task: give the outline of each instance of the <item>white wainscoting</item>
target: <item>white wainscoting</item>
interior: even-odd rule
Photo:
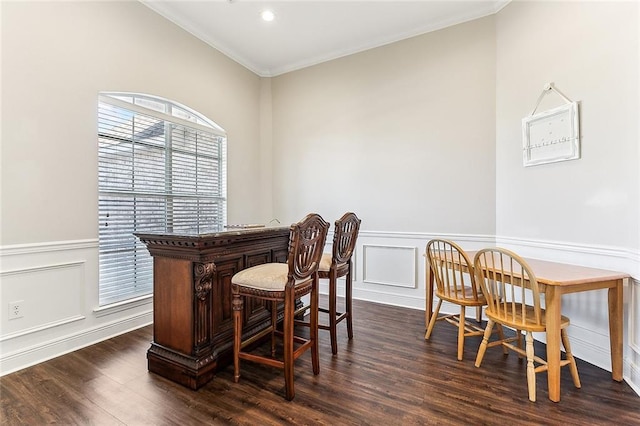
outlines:
[[[152,323],[152,299],[140,299],[108,309],[98,307],[98,240],[83,240],[0,247],[1,281],[0,323],[2,327],[0,338],[0,375],[6,374]],[[640,395],[640,253],[625,249],[569,244],[559,242],[523,240],[493,236],[361,231],[354,256],[354,298],[379,303],[425,310],[425,263],[423,254],[427,241],[436,237],[452,239],[469,251],[496,245],[512,249],[524,256],[628,272],[633,278],[625,287],[625,332],[624,371],[625,379]],[[572,324],[569,331],[574,352],[579,358],[608,370],[610,366],[607,299],[606,290],[568,295],[563,298],[563,313],[571,318]],[[8,304],[13,301],[22,301],[24,317],[8,321]],[[416,337],[424,334],[424,323],[415,324]],[[442,312],[457,313],[457,307],[442,305]],[[320,280],[321,293],[327,291],[326,280]],[[339,295],[344,291],[344,279],[338,282]],[[357,311],[353,321],[359,321]]]
[[[374,245],[362,244],[363,260],[363,284],[366,285],[370,284],[382,286],[400,287],[413,289],[417,288],[417,248],[409,246],[392,246]]]
[[[430,239],[438,237],[452,239],[462,244],[465,249],[474,250],[494,244],[494,236],[416,233],[382,232],[360,231],[354,261],[355,276],[361,279],[354,279],[353,297],[358,299],[422,310],[425,308],[425,262],[424,255],[426,244]],[[327,285],[320,284],[321,291],[325,290]],[[341,281],[339,281],[339,294],[342,294]]]
[[[0,376],[81,348],[143,326],[152,323],[152,298],[112,309],[98,309],[98,240],[82,240],[5,246],[0,248],[0,362]],[[20,302],[22,317],[10,319],[9,305],[13,302]]]
[[[0,272],[0,280],[2,280],[1,299],[6,305],[20,300],[22,317],[13,319],[10,311],[7,315],[1,315],[0,323],[2,332],[1,341],[12,339],[34,332],[51,328],[67,323],[84,319],[82,306],[84,297],[84,277],[85,261],[77,261],[45,265]],[[56,298],[55,303],[51,303],[51,287],[53,283],[57,283],[56,291],[65,296]],[[44,305],[48,309],[41,309]]]
[[[625,355],[625,377],[627,381],[640,396],[640,283],[636,280],[630,280],[628,311],[629,331],[628,339],[629,345],[629,351]]]
[[[629,291],[630,296],[629,299],[629,345],[634,352],[640,354],[640,315],[638,312],[640,309],[640,285],[638,281],[632,280]]]
[[[454,240],[466,250],[472,251],[489,246],[500,246],[514,250],[523,256],[626,272],[634,278],[624,285],[625,323],[624,378],[640,395],[640,282],[640,253],[628,249],[571,244],[549,241],[524,240],[502,237],[471,235],[377,232],[361,231],[353,263],[358,279],[354,279],[353,297],[357,299],[424,310],[425,306],[425,269],[424,252],[426,244],[432,238],[439,237]],[[601,290],[563,296],[563,313],[571,318],[572,323],[569,332],[574,353],[581,359],[607,370],[611,371],[608,320],[607,290]],[[444,302],[440,312],[455,313],[460,309]],[[424,323],[418,323],[415,328],[416,335],[424,334]],[[338,280],[338,295],[344,294],[344,280]],[[327,284],[320,282],[321,292],[327,293]],[[538,334],[536,338],[544,342],[544,334]],[[353,319],[357,322],[357,311]]]

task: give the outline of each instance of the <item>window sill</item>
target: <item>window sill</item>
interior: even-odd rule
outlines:
[[[131,299],[98,307],[94,309],[95,317],[102,317],[138,307],[150,304],[153,300],[153,296],[154,295],[150,294]]]

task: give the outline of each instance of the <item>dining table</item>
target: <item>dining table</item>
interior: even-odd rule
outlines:
[[[548,366],[548,389],[549,399],[555,402],[560,402],[561,321],[562,295],[567,294],[604,289],[608,289],[608,314],[612,379],[619,382],[623,381],[623,290],[625,280],[631,278],[629,274],[621,272],[530,258],[525,258],[537,279],[540,289],[545,294],[546,326],[546,359]],[[426,259],[426,295],[425,326],[426,328],[433,313],[433,296],[434,279],[433,274]],[[472,274],[473,265],[458,265]],[[467,251],[469,259],[473,259],[476,253],[472,251]]]

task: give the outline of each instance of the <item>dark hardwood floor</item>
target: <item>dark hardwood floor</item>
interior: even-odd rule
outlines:
[[[281,371],[246,362],[242,363],[240,383],[233,383],[233,369],[230,365],[200,390],[193,391],[148,372],[145,358],[153,330],[149,326],[0,378],[1,420],[2,425],[173,425],[222,424],[270,425],[274,424],[377,425],[413,425],[426,424],[449,425],[640,425],[640,399],[627,384],[613,381],[609,372],[578,360],[582,389],[574,389],[568,369],[562,371],[561,402],[548,401],[546,373],[537,374],[537,403],[530,403],[527,396],[526,365],[513,352],[505,358],[499,348],[489,348],[480,369],[473,366],[480,338],[470,338],[465,347],[465,360],[456,361],[456,329],[447,323],[438,323],[429,342],[424,341],[424,312],[354,300],[354,339],[348,342],[345,324],[339,324],[338,355],[332,357],[328,332],[320,331],[321,371],[317,377],[312,374],[309,352],[296,362],[296,398],[289,403],[283,398],[284,380]],[[544,355],[544,345],[537,344],[536,352]]]

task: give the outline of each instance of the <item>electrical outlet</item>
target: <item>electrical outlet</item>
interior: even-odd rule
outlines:
[[[21,301],[10,302],[9,305],[9,313],[8,311],[9,320],[21,318],[23,317],[23,302],[25,302],[21,300]]]

